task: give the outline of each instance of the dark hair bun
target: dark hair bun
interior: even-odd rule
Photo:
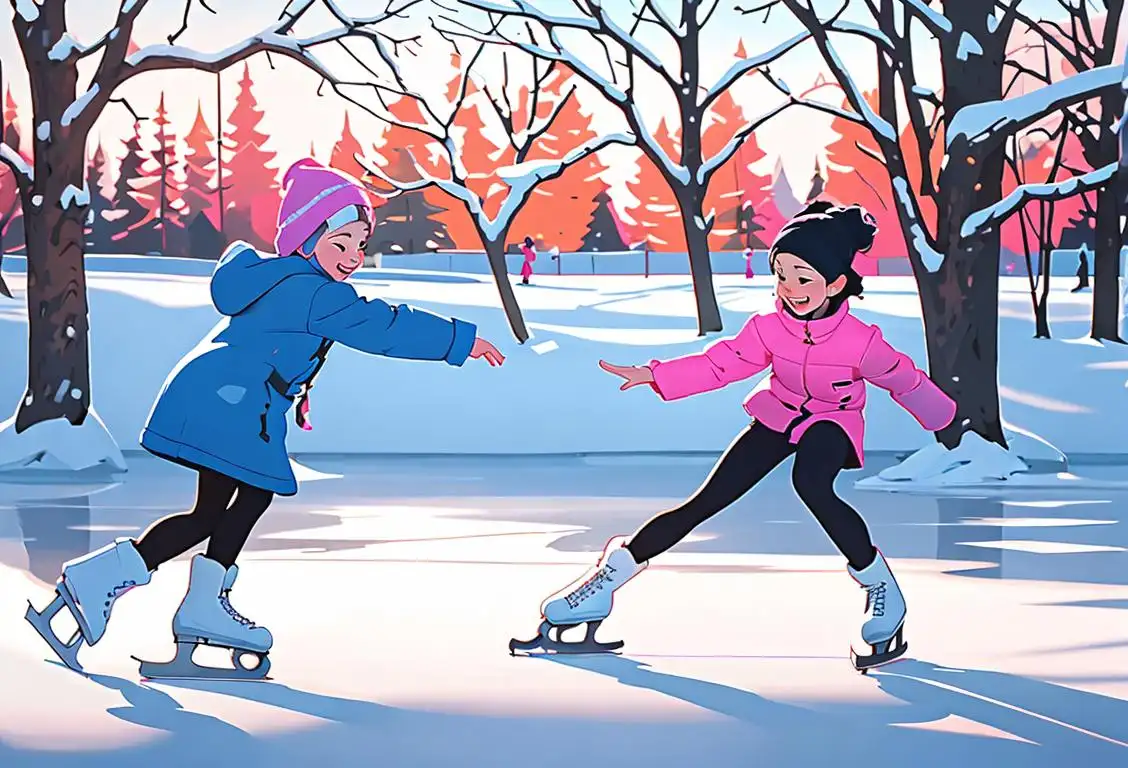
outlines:
[[[875,217],[859,205],[854,205],[844,208],[837,208],[830,212],[841,228],[845,242],[849,244],[854,252],[866,253],[873,247],[878,228]]]

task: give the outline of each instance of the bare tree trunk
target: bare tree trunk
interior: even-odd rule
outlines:
[[[1035,315],[1036,331],[1035,338],[1051,339],[1051,332],[1048,320],[1048,301],[1050,293],[1051,266],[1051,244],[1046,240],[1041,240],[1039,259],[1040,283],[1040,292],[1035,302]]]
[[[1091,338],[1122,343],[1119,326],[1120,300],[1119,282],[1121,241],[1120,211],[1121,207],[1116,183],[1114,181],[1097,191],[1095,234],[1095,252],[1093,258],[1093,298],[1092,307]],[[1110,133],[1111,141],[1115,142],[1115,135]]]
[[[507,270],[505,244],[508,229],[506,227],[496,239],[489,239],[479,230],[490,268],[499,292],[501,303],[512,332],[519,343],[524,344],[530,337]]]
[[[940,442],[950,449],[957,446],[963,433],[973,431],[988,440],[1006,446],[1002,425],[998,389],[998,310],[1000,235],[997,228],[962,239],[960,230],[967,215],[1001,200],[1005,146],[1002,142],[985,158],[965,139],[954,142],[939,178],[937,197],[938,240],[944,261],[935,273],[925,270],[918,257],[913,259],[921,300],[931,378],[957,402],[957,415],[950,426],[936,434]],[[1004,44],[985,27],[994,3],[990,0],[963,0],[945,4],[945,11],[954,28],[954,34],[946,37],[941,52],[944,77],[943,106],[945,115],[955,115],[965,106],[999,100],[1003,97]],[[970,57],[957,48],[964,32],[982,43],[983,54]],[[896,109],[883,103],[882,108]]]
[[[15,428],[18,433],[39,422],[63,417],[76,426],[84,423],[90,404],[90,394],[87,296],[84,269],[84,227],[88,206],[71,205],[64,209],[60,202],[67,184],[83,188],[85,137],[72,137],[63,143],[36,142],[36,180],[33,187],[22,195],[27,247],[27,298],[29,329],[28,386],[16,416]]]
[[[703,193],[699,188],[691,187],[678,190],[677,197],[682,214],[683,226],[687,247],[690,273],[694,288],[699,335],[722,331],[723,324],[714,288],[707,228],[702,214],[703,202]]]

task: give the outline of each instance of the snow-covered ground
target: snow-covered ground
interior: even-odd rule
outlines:
[[[676,403],[662,403],[648,391],[619,392],[615,382],[596,366],[600,357],[618,363],[636,363],[698,350],[704,342],[696,336],[692,294],[687,276],[535,276],[533,286],[516,289],[535,338],[523,347],[514,343],[498,305],[496,288],[488,277],[464,274],[366,270],[356,281],[365,293],[472,320],[510,357],[503,370],[472,363],[463,368],[371,358],[344,348],[334,349],[313,393],[313,432],[291,431],[291,449],[304,453],[503,454],[609,452],[720,451],[745,420],[740,405],[753,383]],[[1054,340],[1034,340],[1029,300],[1022,278],[1003,278],[1000,380],[1006,421],[1045,439],[1067,454],[1128,454],[1128,408],[1124,408],[1128,347],[1074,341],[1087,337],[1091,293],[1070,294],[1071,281],[1062,280],[1049,301]],[[154,397],[172,367],[218,319],[209,299],[205,263],[175,259],[92,260],[89,275],[95,408],[124,452],[133,451]],[[860,317],[881,326],[888,340],[923,363],[925,356],[918,301],[911,278],[869,277],[865,300],[855,303]],[[17,273],[6,276],[18,301],[0,300],[0,345],[6,360],[0,368],[0,403],[15,408],[25,383],[26,318],[23,303],[24,275]],[[872,390],[866,446],[872,451],[914,451],[932,440],[882,392]],[[728,331],[736,332],[746,314],[771,306],[771,279],[722,276],[715,279]]]
[[[795,498],[783,470],[731,510],[715,518],[622,591],[602,635],[627,641],[621,657],[553,660],[508,657],[507,640],[534,633],[540,599],[580,575],[610,535],[631,532],[644,518],[694,489],[709,467],[701,458],[350,458],[307,460],[324,477],[270,510],[244,555],[235,605],[275,632],[273,682],[142,684],[130,654],[159,659],[171,655],[169,623],[187,581],[184,560],[162,567],[151,585],[123,597],[102,644],[83,651],[89,680],[47,662],[50,652],[22,618],[27,598],[45,605],[62,562],[121,535],[135,535],[158,516],[191,503],[189,473],[151,459],[136,459],[121,486],[0,485],[0,763],[4,768],[174,766],[387,766],[394,768],[604,765],[655,768],[691,766],[928,767],[1123,765],[1128,742],[1128,491],[1019,491],[1005,498],[912,497],[851,491],[909,596],[908,659],[864,678],[847,663],[847,645],[857,628],[864,600],[823,535]],[[1123,468],[1091,468],[1098,477],[1119,475]]]

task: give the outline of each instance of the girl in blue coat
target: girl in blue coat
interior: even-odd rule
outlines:
[[[188,593],[175,617],[173,629],[180,650],[200,642],[265,654],[273,644],[270,632],[239,615],[227,599],[237,574],[235,561],[255,525],[276,495],[291,496],[298,490],[286,449],[287,415],[294,407],[296,424],[309,429],[309,387],[334,342],[371,354],[461,366],[469,356],[499,366],[505,359],[491,343],[477,337],[474,324],[361,297],[345,280],[361,265],[372,216],[367,194],[357,180],[307,159],[287,170],[276,243],[278,256],[261,254],[245,243],[234,243],[219,262],[211,281],[211,298],[224,319],[174,368],[158,396],[141,437],[142,446],[155,455],[193,470],[197,475],[196,502],[190,511],[160,519],[136,541],[125,538],[64,566],[55,603],[65,603],[78,622],[84,640],[93,646],[103,635],[114,600],[131,587],[147,584],[157,566],[208,540],[207,552],[193,558]]]

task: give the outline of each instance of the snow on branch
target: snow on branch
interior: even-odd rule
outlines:
[[[703,187],[707,187],[712,175],[730,159],[736,153],[747,138],[770,119],[792,106],[801,103],[798,98],[789,95],[789,98],[746,124],[736,131],[724,147],[711,157],[704,160],[697,174],[697,183]]]
[[[0,161],[6,165],[25,183],[29,183],[33,181],[34,175],[33,169],[27,161],[15,150],[9,145],[0,143]]]
[[[945,132],[946,147],[950,148],[957,139],[964,139],[973,145],[985,141],[999,142],[1030,125],[1055,112],[1098,95],[1101,90],[1120,86],[1124,69],[1120,63],[1095,68],[1069,76],[1059,81],[1026,94],[1011,98],[970,105],[960,110],[952,117]]]
[[[744,76],[773,62],[811,37],[809,32],[798,34],[767,51],[759,55],[746,58],[736,62],[710,87],[705,91],[699,103],[702,108],[707,108],[732,86]]]
[[[952,34],[953,26],[950,20],[941,12],[930,7],[931,0],[901,0],[905,7],[912,13],[915,18],[919,19],[932,34],[937,37],[947,34]],[[1012,0],[1012,3],[1016,4],[1022,0]]]
[[[996,227],[1024,207],[1031,200],[1059,200],[1096,189],[1109,183],[1116,174],[1118,164],[1114,162],[1085,174],[1054,182],[1025,184],[1019,186],[996,204],[970,214],[964,221],[961,227],[961,236],[967,238],[990,227]]]

